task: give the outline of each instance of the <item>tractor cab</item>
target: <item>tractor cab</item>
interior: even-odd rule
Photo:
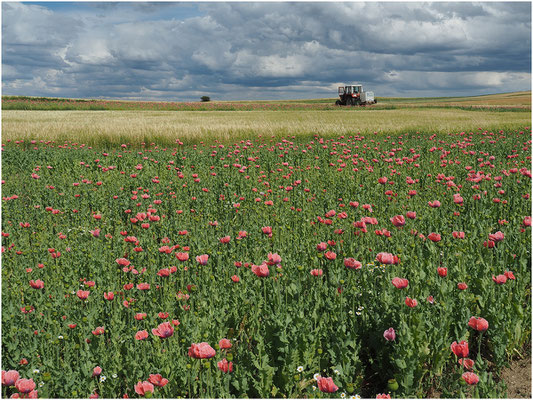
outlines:
[[[362,91],[362,85],[351,85],[349,86],[342,86],[338,88],[338,91],[339,95],[350,94],[348,95],[356,94],[360,94]]]

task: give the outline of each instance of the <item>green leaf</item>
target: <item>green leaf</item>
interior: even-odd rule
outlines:
[[[402,369],[406,369],[407,367],[407,366],[404,360],[402,359],[396,359],[395,362],[398,367],[398,368]]]

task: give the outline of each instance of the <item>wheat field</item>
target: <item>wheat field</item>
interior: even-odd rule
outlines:
[[[520,129],[531,124],[531,110],[517,111],[464,110],[449,108],[418,108],[383,110],[366,108],[346,109],[337,110],[251,111],[210,111],[206,112],[188,111],[38,111],[4,110],[2,114],[2,140],[47,140],[60,141],[69,140],[87,144],[156,142],[162,144],[174,143],[176,139],[195,142],[203,140],[230,140],[263,136],[311,135],[332,136],[356,134],[384,133],[388,134],[419,131],[429,133],[441,133],[470,130]]]

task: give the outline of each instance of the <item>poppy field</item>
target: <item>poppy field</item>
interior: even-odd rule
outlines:
[[[153,143],[92,146],[74,141],[6,140],[2,145],[2,397],[103,398],[141,397],[168,398],[343,398],[506,397],[506,384],[499,375],[512,357],[531,352],[531,128],[458,132],[447,133],[349,134],[333,137],[258,137],[248,140]]]

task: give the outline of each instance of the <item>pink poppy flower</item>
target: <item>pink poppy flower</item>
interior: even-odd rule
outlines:
[[[233,346],[232,345],[229,339],[224,338],[219,341],[219,345],[220,349],[229,349]]]
[[[268,235],[270,237],[272,237],[272,228],[269,226],[265,227],[260,228],[262,229],[262,233]]]
[[[135,335],[135,339],[141,341],[139,340],[144,340],[148,338],[148,332],[145,330],[141,330],[143,331],[138,331]]]
[[[125,258],[120,258],[115,260],[121,267],[126,267],[130,265],[130,261]]]
[[[154,388],[153,384],[147,381],[141,382],[140,380],[134,387],[136,393],[141,396],[145,396],[147,392],[152,394],[154,390]]]
[[[386,330],[385,330],[383,334],[384,338],[388,341],[394,341],[396,337],[396,334],[394,328],[390,328]]]
[[[396,227],[400,227],[405,225],[405,219],[403,215],[397,215],[391,218],[390,219],[391,223]]]
[[[33,379],[26,379],[20,378],[15,382],[15,386],[16,388],[19,392],[24,394],[32,392],[35,389],[36,385]]]
[[[400,259],[395,255],[393,255],[389,253],[382,252],[377,254],[376,258],[381,264],[385,264],[389,265],[392,264],[397,265],[400,261]]]
[[[196,261],[201,265],[206,265],[209,258],[209,255],[205,254],[197,256],[196,257]]]
[[[264,277],[269,276],[269,270],[267,265],[266,264],[263,264],[259,265],[252,265],[251,269],[253,273],[259,277]]]
[[[500,242],[504,240],[504,235],[501,231],[497,231],[497,232],[493,234],[489,234],[489,240],[490,240],[496,243]]]
[[[220,243],[225,244],[229,243],[231,239],[230,236],[224,236],[226,237],[222,237],[220,240]]]
[[[469,349],[468,344],[465,340],[462,341],[458,343],[455,340],[450,346],[452,351],[457,357],[462,358],[467,357],[469,354]]]
[[[334,383],[332,378],[330,377],[327,378],[319,376],[315,379],[317,379],[317,384],[320,391],[326,393],[332,393],[337,392],[338,388]]]
[[[392,279],[392,284],[398,289],[403,289],[407,287],[409,283],[409,281],[408,280],[403,278],[396,277]]]
[[[43,289],[44,287],[44,283],[43,281],[38,279],[39,280],[30,280],[29,283],[32,288],[37,289]]]
[[[167,338],[173,335],[174,329],[174,328],[169,322],[165,322],[160,324],[157,328],[152,329],[152,333],[156,336],[158,336],[163,339],[163,338]]]
[[[6,372],[6,371],[2,370],[2,385],[5,386],[13,386],[20,376],[18,371],[14,370],[10,370]]]
[[[92,331],[93,335],[97,336],[101,335],[105,333],[105,331],[104,327],[97,327],[96,329]]]
[[[170,276],[171,273],[169,268],[163,268],[165,269],[160,269],[157,273],[158,276],[162,277],[166,277]]]
[[[317,245],[317,251],[322,252],[326,250],[328,246],[328,244],[324,242],[322,242]]]
[[[478,331],[485,331],[487,330],[489,326],[488,321],[481,317],[477,318],[473,316],[469,320],[468,324],[470,327]]]
[[[416,299],[412,299],[406,296],[405,303],[408,307],[413,308],[417,306],[418,304],[417,300]]]
[[[416,219],[416,212],[410,211],[406,212],[406,214],[407,218],[412,219]]]
[[[224,359],[218,362],[217,365],[218,369],[220,370],[224,373],[229,373],[233,372],[233,363],[231,362],[228,363],[227,359],[225,357]]]
[[[162,375],[158,374],[150,374],[149,378],[149,382],[156,386],[161,387],[163,387],[169,382],[168,379],[162,377]]]
[[[434,242],[438,242],[441,241],[441,235],[433,232],[426,237],[429,239]]]
[[[321,269],[313,269],[310,271],[311,275],[316,276],[322,276],[323,274],[323,270]]]
[[[96,366],[95,368],[94,366],[92,377],[99,376],[102,372],[102,368],[98,366]]]
[[[497,243],[491,240],[487,241],[485,241],[483,242],[483,246],[487,248],[494,248],[496,244]]]
[[[466,372],[462,374],[462,377],[466,383],[470,385],[474,385],[478,383],[479,382],[479,378],[475,373],[471,372]]]
[[[458,239],[464,239],[465,237],[465,233],[461,231],[462,232],[453,231],[452,234],[453,238]]]
[[[76,294],[78,295],[76,296],[83,300],[87,299],[90,293],[90,291],[88,291],[78,290]]]
[[[458,363],[468,370],[472,370],[472,369],[474,365],[474,360],[467,358],[462,358],[458,360]]]
[[[193,358],[200,359],[202,359],[211,358],[215,356],[216,352],[208,343],[204,342],[196,344],[194,342],[188,350],[188,355]]]
[[[345,267],[352,269],[359,269],[362,267],[362,263],[358,261],[353,258],[346,258],[345,257],[344,262]]]
[[[504,275],[507,279],[514,280],[516,279],[512,271],[506,271],[505,270]]]
[[[279,265],[282,261],[281,256],[278,255],[280,254],[274,253],[268,253],[268,260],[267,264],[270,265]]]

